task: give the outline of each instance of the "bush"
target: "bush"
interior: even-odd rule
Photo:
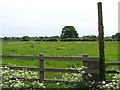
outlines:
[[[60,42],[61,41],[81,41],[81,39],[79,38],[61,38]]]
[[[44,41],[58,41],[58,39],[56,38],[48,38]]]
[[[38,38],[33,41],[43,41],[39,38]]]

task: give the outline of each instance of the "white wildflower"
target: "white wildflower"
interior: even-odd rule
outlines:
[[[85,71],[81,71],[83,75],[85,72]]]
[[[17,84],[15,84],[14,87],[17,88],[20,86]]]
[[[93,76],[91,74],[87,74],[91,77]]]
[[[43,86],[43,83],[39,83],[40,86]]]
[[[58,86],[60,83],[57,83]]]
[[[106,84],[106,82],[104,81],[102,81],[102,84]]]

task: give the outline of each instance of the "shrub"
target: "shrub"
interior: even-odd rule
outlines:
[[[60,42],[61,41],[81,41],[81,39],[79,38],[61,38]]]

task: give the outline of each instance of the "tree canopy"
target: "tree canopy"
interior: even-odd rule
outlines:
[[[115,40],[120,41],[120,33],[116,33],[115,35],[112,35],[112,38]]]
[[[62,29],[61,38],[78,38],[78,34],[74,27],[75,26],[66,26]]]
[[[22,39],[22,41],[29,41],[30,39],[30,37],[28,36],[23,36]]]

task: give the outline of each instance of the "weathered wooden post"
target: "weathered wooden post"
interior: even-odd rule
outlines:
[[[86,74],[86,69],[88,69],[88,63],[86,60],[88,57],[87,53],[86,55],[85,53],[83,56],[82,54],[83,62],[83,66],[86,67],[87,67],[85,70],[84,68],[85,73],[83,73],[82,77],[85,82],[89,82],[89,77],[87,73]]]
[[[94,81],[97,82],[95,81],[99,81],[99,62],[98,58],[97,58],[93,60],[91,57],[91,59],[87,56],[89,55],[82,55],[83,61],[83,66],[87,67],[85,70],[84,68],[85,72],[83,75],[83,80],[87,82],[92,81],[90,82]]]
[[[104,29],[103,25],[103,21],[102,10],[102,3],[100,2],[98,2],[98,27],[99,37],[98,35],[99,39],[99,58],[100,62],[99,63],[100,77],[100,81],[104,81],[105,79],[105,61],[104,48],[104,34],[103,27]]]
[[[40,60],[39,58],[39,82],[42,82],[44,79],[44,56],[45,55],[41,54],[39,56]]]
[[[120,0],[118,3],[118,31],[120,34]],[[118,62],[120,62],[120,41],[118,41]],[[120,66],[118,66],[118,70],[120,70]]]

